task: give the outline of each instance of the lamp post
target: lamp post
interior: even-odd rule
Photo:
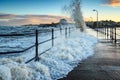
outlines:
[[[98,11],[94,9],[92,10],[95,11],[97,14],[97,38],[98,36]]]

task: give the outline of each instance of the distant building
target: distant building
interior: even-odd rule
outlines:
[[[60,22],[58,23],[65,25],[63,24],[67,24],[68,23],[66,19],[60,19]]]

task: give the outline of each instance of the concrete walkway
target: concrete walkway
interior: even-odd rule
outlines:
[[[120,47],[118,46],[114,46],[114,45],[110,43],[105,41],[106,40],[102,40],[96,45],[95,50],[95,54],[87,59],[82,61],[83,62],[80,62],[78,66],[72,71],[67,75],[68,76],[61,79],[58,80],[120,80]]]

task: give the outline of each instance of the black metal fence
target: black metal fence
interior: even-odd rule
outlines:
[[[110,41],[116,45],[118,43],[120,43],[120,32],[119,34],[120,30],[120,27],[112,26],[108,27],[110,26],[106,26],[102,28],[97,28],[96,30],[98,34],[98,38],[102,32],[103,35],[104,33],[104,39],[106,39]],[[99,35],[99,33],[100,33],[100,34]]]
[[[50,31],[46,31],[51,33],[51,38],[41,42],[38,41],[39,34],[42,33],[47,33],[45,32],[38,32],[40,31],[36,29],[35,32],[35,33],[20,34],[0,34],[0,37],[5,37],[18,36],[18,37],[21,36],[31,36],[31,35],[35,36],[35,44],[33,44],[33,45],[28,47],[28,48],[22,50],[16,51],[10,51],[4,52],[0,52],[0,56],[2,54],[9,54],[22,53],[34,47],[35,47],[35,56],[29,60],[24,63],[28,63],[32,61],[32,60],[39,61],[39,56],[45,53],[51,49],[54,45],[55,41],[54,41],[57,37],[58,39],[58,36],[56,37],[54,32],[57,31],[59,31],[62,36],[62,33],[64,33],[65,38],[66,38],[70,37],[70,33],[74,30],[75,30],[75,27],[71,27],[67,28],[66,26],[66,28],[52,29]],[[39,46],[37,45],[43,44],[47,42],[51,41],[52,46],[51,47],[51,48],[48,49],[40,53],[38,51]]]

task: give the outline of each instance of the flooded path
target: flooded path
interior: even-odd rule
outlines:
[[[104,40],[100,40],[98,44],[95,47],[95,54],[87,59],[82,61],[83,62],[80,62],[78,66],[72,71],[67,75],[68,76],[62,79],[59,80],[120,80],[120,46],[116,46],[111,43],[108,42]]]

